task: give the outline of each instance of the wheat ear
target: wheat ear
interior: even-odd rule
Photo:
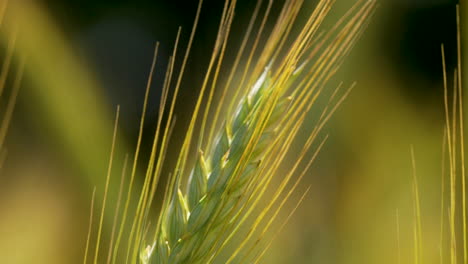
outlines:
[[[309,153],[324,125],[350,90],[340,94],[338,89],[330,96],[327,106],[321,110],[316,124],[300,151],[292,151],[291,147],[309,111],[324,91],[327,82],[336,72],[362,32],[375,6],[375,1],[361,0],[326,33],[319,33],[319,28],[332,7],[334,0],[321,0],[295,38],[290,37],[303,0],[286,0],[270,33],[265,35],[266,26],[271,14],[273,1],[258,1],[233,65],[229,67],[227,82],[219,89],[218,78],[225,67],[223,59],[227,49],[230,30],[234,19],[236,0],[225,0],[217,37],[201,88],[176,163],[166,185],[160,213],[155,222],[149,213],[158,190],[164,162],[175,117],[174,110],[204,0],[200,0],[192,30],[178,76],[173,80],[181,30],[177,34],[174,50],[169,60],[154,139],[145,178],[139,194],[134,215],[128,218],[131,213],[129,206],[138,159],[139,147],[135,153],[127,195],[115,243],[107,258],[109,264],[126,259],[125,263],[159,264],[194,263],[258,263],[278,232],[269,232],[271,226],[309,168],[325,140],[317,145],[311,157]],[[141,123],[143,127],[149,89],[154,66],[153,62],[144,103]],[[280,167],[286,168],[287,173],[273,180]],[[99,243],[94,258],[94,263],[98,263]],[[220,95],[218,102],[214,105],[216,88]],[[293,160],[292,165],[284,162],[287,156]],[[236,91],[228,100],[228,91]],[[142,131],[140,130],[138,143],[140,147]],[[121,241],[126,247],[126,251],[121,250]],[[304,198],[306,190],[294,207]],[[291,217],[294,209],[281,226]],[[197,128],[200,136],[195,140]]]
[[[276,70],[272,69],[276,63],[273,50],[281,44],[275,43],[264,52],[270,57],[269,63],[251,87],[244,93],[231,117],[226,118],[214,142],[208,142],[208,146],[213,145],[206,151],[199,150],[188,180],[186,190],[182,191],[183,168],[175,170],[171,188],[159,222],[154,242],[141,253],[142,263],[209,263],[216,257],[251,212],[264,192],[284,155],[279,154],[287,151],[307,112],[323,89],[324,84],[335,71],[354,42],[373,7],[374,2],[364,2],[347,22],[337,26],[315,47],[324,48],[319,55],[311,44],[314,34],[331,6],[330,1],[322,1],[312,19],[305,27],[286,56],[276,66]],[[285,7],[284,18],[278,21],[278,25],[288,25],[293,21],[300,6],[297,1],[288,1]],[[335,108],[324,110],[316,129],[306,144],[305,149],[309,148],[316,135]],[[248,250],[243,256],[238,256],[247,243],[241,243],[226,262],[228,263],[240,257],[243,264],[252,251]],[[273,201],[277,200],[291,177],[289,174],[278,189]],[[280,36],[287,33],[288,29],[278,27]],[[261,221],[271,205],[256,218]],[[322,44],[326,41],[332,41],[326,47]],[[256,71],[263,65],[260,63],[256,67]],[[246,238],[252,237],[250,232]],[[253,224],[254,229],[258,226]]]

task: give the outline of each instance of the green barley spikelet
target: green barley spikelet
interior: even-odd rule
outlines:
[[[184,170],[177,170],[171,198],[164,208],[160,229],[154,243],[147,248],[153,249],[142,259],[142,263],[209,263],[216,257],[244,221],[244,214],[249,214],[256,203],[255,195],[263,196],[264,191],[261,186],[269,183],[269,175],[274,173],[274,169],[270,170],[275,160],[272,156],[280,148],[288,148],[290,143],[287,136],[296,132],[311,104],[320,93],[321,87],[329,77],[324,73],[332,74],[339,63],[333,59],[344,56],[355,37],[364,19],[355,17],[339,31],[325,39],[332,42],[320,56],[307,51],[313,46],[300,44],[311,41],[311,35],[323,18],[322,13],[303,30],[303,34],[296,41],[297,47],[291,49],[284,59],[279,64],[278,69],[273,70],[272,66],[275,62],[270,54],[270,61],[251,88],[245,91],[246,95],[241,98],[231,117],[227,117],[223,123],[214,143],[208,143],[213,146],[206,151],[199,150],[194,166],[191,170],[185,194],[181,190],[179,179],[184,176],[178,173]],[[358,12],[367,17],[374,3],[366,2]],[[318,8],[326,14],[330,3],[324,0]],[[284,12],[290,18],[279,22],[287,23],[293,21],[295,16]],[[290,8],[296,8],[301,5],[289,0]],[[318,84],[302,79],[310,75]],[[233,261],[239,253],[237,249],[227,263]],[[288,30],[284,28],[277,32],[280,36]],[[258,63],[257,69],[263,64]],[[322,78],[315,75],[322,74]],[[275,48],[277,43],[270,47]]]
[[[199,152],[199,157],[188,183],[187,194],[190,206],[186,208],[183,197],[172,200],[167,214],[180,219],[177,223],[178,227],[185,230],[184,234],[177,234],[178,240],[164,238],[165,233],[169,238],[177,231],[161,232],[161,240],[170,242],[163,244],[168,247],[164,252],[170,252],[169,263],[181,263],[190,257],[191,261],[197,260],[202,262],[206,260],[203,255],[205,251],[213,247],[216,242],[216,235],[222,231],[227,232],[234,223],[230,222],[228,218],[238,206],[246,184],[260,175],[255,175],[260,166],[261,154],[267,149],[268,143],[272,142],[274,132],[278,128],[271,125],[278,120],[280,115],[273,119],[270,112],[285,112],[284,104],[274,104],[273,108],[266,104],[273,91],[269,91],[271,79],[266,75],[270,72],[266,70],[254,87],[251,94],[240,105],[233,119],[229,122],[225,123],[216,143],[207,158],[209,170],[204,163],[203,152]],[[189,210],[185,213],[189,215],[188,220],[175,216],[173,207],[178,211]],[[173,229],[174,222],[164,221],[163,230]],[[192,249],[199,247],[200,254]],[[255,147],[249,148],[249,144]]]
[[[94,191],[92,201],[89,231],[84,252],[83,263],[177,264],[182,263],[256,263],[260,261],[277,232],[271,232],[270,227],[306,173],[325,140],[320,142],[309,157],[320,131],[350,90],[339,95],[338,89],[330,96],[328,104],[321,110],[315,126],[299,151],[292,151],[291,147],[309,112],[325,89],[328,81],[336,72],[362,32],[375,6],[375,1],[361,0],[328,31],[318,31],[335,0],[320,0],[316,8],[301,28],[296,28],[296,20],[305,0],[285,0],[277,17],[272,19],[273,1],[258,0],[240,46],[236,48],[234,64],[225,66],[224,55],[232,49],[228,40],[235,15],[237,0],[225,0],[216,39],[197,100],[177,158],[164,188],[158,185],[163,175],[166,155],[175,118],[175,107],[204,1],[200,0],[193,27],[179,69],[175,69],[180,55],[178,49],[182,33],[179,29],[167,67],[151,152],[142,184],[137,183],[140,151],[149,91],[156,62],[159,44],[155,48],[155,53],[145,96],[137,144],[132,161],[128,159],[132,153],[125,155],[117,201],[111,199],[111,176],[113,172],[114,155],[119,156],[117,137],[119,107],[117,110],[102,204],[97,229],[96,242],[92,243]],[[102,250],[106,245],[104,240],[110,202],[118,204],[112,214],[112,231],[107,254]],[[160,189],[165,190],[158,217],[154,220],[150,211]],[[0,128],[0,152],[17,92],[14,88],[11,110]],[[19,8],[28,18],[35,14],[34,6],[26,5],[24,10]],[[221,72],[227,73],[227,80],[222,86],[219,82]],[[125,181],[128,160],[131,165],[129,180]],[[24,62],[21,61],[17,83],[21,78]],[[285,173],[279,175],[279,167],[285,167]],[[297,205],[283,222],[283,226],[297,207]],[[270,22],[274,23],[270,32],[267,28]],[[300,203],[307,192],[305,192],[296,204]],[[128,182],[128,188],[122,188],[124,182]],[[12,48],[16,37],[12,36]],[[291,164],[285,164],[286,156]],[[227,91],[235,91],[233,96]]]
[[[179,30],[166,73],[156,129],[145,178],[138,195],[135,213],[130,206],[142,132],[140,131],[127,194],[121,218],[114,222],[113,230],[119,224],[115,242],[111,239],[107,263],[120,263],[123,258],[128,263],[157,264],[198,263],[258,263],[276,235],[269,231],[273,222],[299,184],[325,140],[317,146],[311,158],[307,156],[324,125],[349,92],[337,96],[338,89],[330,96],[327,106],[321,110],[316,124],[299,152],[290,149],[309,111],[322,94],[328,81],[336,72],[362,32],[375,7],[375,1],[361,0],[328,31],[319,33],[320,26],[331,9],[334,0],[322,0],[293,39],[291,33],[302,4],[303,0],[286,0],[270,33],[265,35],[266,22],[270,20],[273,1],[258,1],[233,64],[228,67],[228,77],[224,86],[218,83],[219,72],[224,71],[223,59],[228,45],[229,32],[234,19],[236,0],[226,0],[220,22],[216,41],[200,92],[175,165],[168,179],[158,219],[151,219],[150,212],[158,187],[174,121],[174,108],[200,15],[202,4],[201,0],[178,76],[173,80],[174,64],[181,34]],[[144,124],[148,93],[155,62],[154,60],[147,88],[140,127]],[[281,165],[288,172],[273,181]],[[94,264],[99,260],[99,243],[95,249]],[[293,156],[291,165],[284,163],[286,156]],[[99,226],[101,231],[104,210],[102,210]],[[215,89],[221,97],[215,97]],[[228,90],[235,93],[228,96]],[[296,205],[304,198],[306,191]],[[156,44],[155,61],[158,47]],[[266,205],[258,206],[265,201]]]

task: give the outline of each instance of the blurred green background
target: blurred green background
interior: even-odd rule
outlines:
[[[164,1],[84,0],[80,1],[39,0],[23,2],[25,12],[7,12],[7,20],[1,29],[5,48],[14,30],[13,21],[19,22],[18,53],[28,53],[28,73],[23,84],[7,143],[8,159],[0,175],[0,263],[82,263],[88,222],[89,206],[93,187],[102,195],[111,139],[111,126],[116,105],[121,105],[121,120],[115,176],[120,169],[124,153],[133,150],[135,146],[142,103],[155,42],[160,41],[160,55],[150,97],[149,113],[144,132],[143,159],[149,155],[152,132],[155,125],[165,66],[172,49],[178,27],[182,26],[181,51],[186,45],[198,2],[190,0]],[[281,233],[265,258],[264,263],[398,263],[397,228],[397,209],[399,217],[401,258],[403,264],[413,261],[413,233],[412,176],[410,146],[414,146],[422,207],[424,263],[438,263],[440,242],[442,146],[444,120],[441,43],[445,44],[448,72],[451,77],[456,64],[456,0],[388,0],[380,2],[378,9],[365,33],[329,87],[341,81],[348,86],[355,80],[358,84],[324,131],[330,138],[295,198],[310,185],[311,191],[291,221]],[[179,144],[199,90],[215,38],[223,1],[205,0],[199,26],[176,110],[177,118],[174,146],[167,157],[176,157]],[[238,45],[256,1],[239,1],[231,37],[232,45]],[[323,29],[327,29],[351,6],[353,1],[338,0]],[[306,0],[297,22],[303,23],[318,1]],[[283,0],[273,5],[273,15],[278,14]],[[227,54],[226,65],[234,59],[234,54]],[[117,195],[115,183],[111,190],[111,197]],[[467,9],[461,6],[462,20]],[[109,238],[109,226],[103,237]],[[144,161],[137,169],[144,171]],[[304,138],[308,135],[306,128],[302,134]],[[445,219],[444,232],[448,231]]]

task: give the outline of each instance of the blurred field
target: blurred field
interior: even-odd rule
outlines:
[[[112,134],[112,124],[116,105],[121,104],[122,117],[110,200],[115,199],[124,153],[133,151],[137,136],[141,105],[155,41],[161,41],[161,58],[156,66],[161,69],[165,66],[179,25],[183,26],[181,43],[187,43],[197,1],[44,1],[13,1],[9,3],[4,23],[1,27],[3,55],[12,36],[18,32],[13,74],[21,56],[27,55],[27,73],[23,83],[6,144],[8,156],[0,174],[0,263],[81,263],[86,239],[91,193],[96,185],[98,201],[102,198]],[[330,89],[341,81],[349,87],[355,80],[358,84],[324,131],[330,138],[293,201],[310,185],[311,191],[290,222],[280,234],[263,263],[399,263],[414,263],[413,229],[414,219],[410,146],[414,147],[419,185],[423,234],[423,263],[439,263],[441,213],[446,218],[442,226],[444,246],[448,240],[447,211],[441,212],[443,133],[444,120],[441,43],[445,44],[450,84],[456,64],[456,17],[454,1],[382,1],[366,32],[340,71],[330,83]],[[178,119],[174,134],[174,146],[168,153],[168,168],[175,156],[197,94],[213,41],[223,1],[206,1],[176,112]],[[164,72],[160,69],[156,74],[150,97],[149,116],[144,132],[143,157],[148,157]],[[253,1],[240,1],[237,13],[240,22],[233,27],[232,42],[237,44],[252,10]],[[323,29],[329,28],[351,4],[343,0],[339,1]],[[303,23],[317,2],[307,0],[299,21]],[[111,205],[105,221],[104,240],[110,237]],[[468,31],[463,27],[468,6],[461,6],[463,40]],[[445,211],[448,203],[448,182],[445,178]],[[444,247],[445,259],[449,256],[449,247]],[[306,127],[302,134],[305,139],[310,131]],[[284,219],[289,212],[287,208],[279,219]],[[9,76],[7,82],[9,89],[13,80]],[[308,127],[313,127],[313,112]],[[143,172],[145,163],[137,168]],[[1,113],[5,111],[2,98]]]

